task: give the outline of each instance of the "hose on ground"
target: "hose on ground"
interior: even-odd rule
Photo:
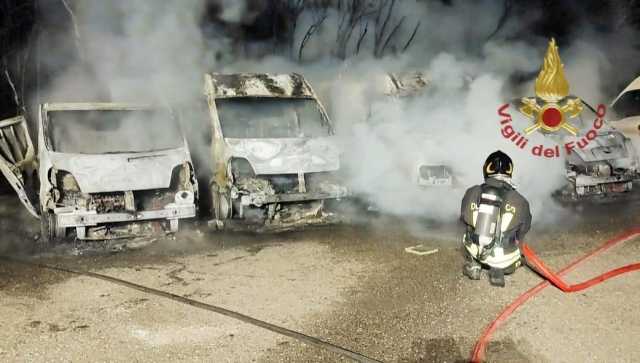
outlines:
[[[528,245],[523,244],[521,250],[529,266],[546,279],[546,280],[527,291],[519,296],[502,311],[494,321],[487,326],[478,340],[472,352],[470,361],[474,363],[482,362],[484,359],[486,348],[494,332],[507,320],[510,315],[527,301],[551,284],[555,286],[563,292],[574,292],[586,289],[593,286],[624,273],[640,270],[640,263],[635,263],[611,270],[584,282],[572,285],[568,284],[561,279],[561,276],[569,272],[586,260],[591,258],[620,243],[628,241],[637,237],[640,235],[640,228],[634,228],[612,239],[607,241],[597,249],[589,253],[574,261],[559,271],[557,274],[548,269],[541,260]]]
[[[598,284],[624,273],[640,270],[640,263],[635,263],[623,266],[609,271],[584,282],[572,285],[569,285],[563,281],[560,277],[551,271],[530,248],[528,245],[524,244],[522,250],[523,255],[527,258],[527,264],[537,271],[541,275],[549,281],[556,287],[562,291],[568,293],[580,291]]]
[[[46,264],[36,263],[20,259],[4,256],[0,256],[0,260],[11,262],[44,269],[52,270],[75,275],[85,276],[105,281],[139,291],[145,293],[165,298],[201,309],[217,313],[277,333],[340,355],[358,362],[371,363],[380,363],[380,361],[370,358],[361,354],[311,336],[266,322],[240,313],[217,306],[197,301],[164,291],[148,287],[131,282],[106,275],[101,274],[88,271],[80,271]]]

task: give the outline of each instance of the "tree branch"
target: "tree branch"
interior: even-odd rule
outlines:
[[[509,14],[512,7],[512,1],[510,0],[505,0],[504,2],[503,11],[494,31],[487,37],[487,41],[493,38],[502,28],[506,23],[509,17]]]
[[[298,55],[298,60],[301,61],[302,57],[303,49],[306,44],[306,43],[314,33],[318,30],[320,26],[324,21],[327,17],[326,11],[321,17],[320,19],[310,26],[302,40],[299,50]]]
[[[366,36],[368,31],[368,28],[369,22],[365,23],[364,29],[361,33],[357,42],[356,51],[356,55],[360,53],[359,52],[361,47],[361,45]]]
[[[421,22],[418,22],[412,34],[406,43],[402,50],[402,52],[404,52],[408,49],[415,37],[420,26],[421,26]]]
[[[392,30],[387,38],[380,51],[380,55],[381,57],[384,53],[384,52],[390,41],[397,32],[400,29],[406,18],[404,15]]]
[[[21,104],[19,96],[14,83],[11,77],[7,66],[5,62],[5,68],[4,73],[8,83],[9,83],[11,89],[12,89],[14,97],[14,101],[16,105],[18,111],[23,110],[24,112],[24,106]]]
[[[74,38],[79,56],[81,60],[83,59],[83,55],[81,45],[81,39],[76,17],[70,5],[68,4],[67,0],[60,0],[67,11],[68,12],[73,25],[74,33]]]

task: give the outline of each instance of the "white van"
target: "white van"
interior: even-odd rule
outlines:
[[[42,241],[49,242],[74,235],[79,239],[105,239],[152,234],[163,231],[177,232],[179,219],[196,216],[197,184],[187,143],[178,122],[170,111],[145,105],[114,103],[49,103],[39,106],[37,141],[37,157],[30,137],[25,118],[20,116],[0,122],[0,170],[9,181],[30,213],[41,220]]]

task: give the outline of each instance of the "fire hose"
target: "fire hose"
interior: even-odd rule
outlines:
[[[0,260],[26,265],[39,268],[57,271],[74,275],[79,275],[94,278],[156,296],[165,298],[197,308],[213,312],[280,334],[317,347],[340,355],[358,362],[371,363],[380,363],[380,361],[368,357],[364,355],[320,339],[257,319],[249,316],[214,305],[208,304],[164,291],[152,288],[106,275],[101,274],[88,271],[80,271],[52,265],[31,262],[21,259],[4,256],[0,256]]]
[[[589,258],[593,257],[618,244],[635,238],[640,235],[640,228],[636,228],[626,232],[619,236],[607,241],[597,249],[578,259],[568,265],[557,273],[552,272],[541,260],[527,244],[521,244],[521,251],[525,258],[527,265],[547,280],[537,285],[519,296],[501,312],[495,320],[487,326],[478,340],[473,350],[470,361],[474,363],[483,362],[486,349],[493,333],[507,320],[509,316],[529,299],[537,294],[551,284],[566,293],[575,292],[583,290],[625,273],[640,270],[640,263],[634,263],[617,268],[606,272],[600,275],[580,283],[571,285],[562,280],[561,276],[567,273]]]

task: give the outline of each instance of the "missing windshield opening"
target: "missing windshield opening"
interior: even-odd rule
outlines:
[[[215,100],[223,133],[226,138],[283,138],[320,137],[330,135],[330,128],[315,100],[311,99],[279,98],[232,98]]]
[[[72,111],[51,111],[47,114],[51,150],[62,153],[95,154],[141,152],[174,149],[184,146],[178,123],[169,112],[152,110],[93,110],[81,111],[76,110]]]

